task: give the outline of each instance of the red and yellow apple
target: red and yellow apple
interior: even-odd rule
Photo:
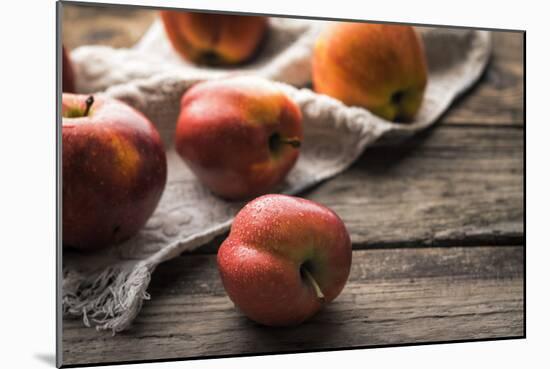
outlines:
[[[183,95],[176,129],[175,140],[176,149],[179,154],[203,184],[216,194],[229,200],[244,200],[266,193],[282,182],[299,157],[299,148],[302,138],[302,117],[299,107],[272,82],[257,77],[245,76],[239,76],[197,83]]]
[[[62,91],[71,93],[75,92],[74,72],[72,62],[64,46],[62,48]]]
[[[63,245],[76,248],[91,250],[109,246],[126,240],[136,234],[155,210],[165,186],[167,171],[166,156],[159,134],[151,122],[141,113],[120,101],[100,96],[92,96],[69,94],[62,95],[62,201]]]
[[[312,72],[314,91],[339,99],[346,105],[363,107],[382,118],[393,121],[411,121],[421,106],[427,81],[427,65],[421,40],[413,28],[409,26],[350,22],[332,24],[323,31],[316,42],[312,62]]]
[[[267,18],[259,16],[247,16],[223,14],[216,14],[174,11],[159,11],[163,22],[165,31],[172,46],[182,57],[196,64],[217,65],[224,65],[239,64],[251,58],[258,49],[267,29]]]
[[[299,324],[316,314],[323,306],[336,298],[342,290],[349,275],[352,256],[350,237],[342,220],[331,210],[317,203],[304,199],[283,195],[265,195],[250,202],[237,214],[228,237],[220,246],[217,256],[217,262],[223,286],[232,301],[249,318],[259,323],[270,326],[286,326]]]

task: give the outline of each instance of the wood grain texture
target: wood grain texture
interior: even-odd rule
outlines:
[[[405,142],[400,145],[368,149],[360,160],[349,170],[318,188],[306,196],[328,206],[340,215],[351,232],[354,247],[377,246],[463,244],[494,244],[510,242],[517,244],[523,236],[523,167],[523,130],[514,128],[468,127],[453,128],[441,126],[424,133],[413,140]]]
[[[524,107],[523,103],[524,85],[524,55],[523,51],[524,45],[524,33],[516,32],[491,32],[493,45],[491,58],[488,66],[479,83],[468,93],[454,102],[452,108],[442,117],[441,122],[448,124],[480,124],[503,125],[524,125]]]
[[[135,44],[143,35],[150,26],[156,17],[156,11],[151,10],[127,7],[109,7],[78,5],[73,5],[67,4],[63,6],[62,23],[62,36],[63,44],[69,49],[84,45],[101,45],[115,47],[129,47]]]
[[[522,246],[524,239],[524,204],[523,33],[493,32],[493,56],[479,84],[457,101],[433,128],[397,145],[380,145],[368,149],[349,170],[307,192],[304,196],[329,206],[344,219],[354,243],[354,259],[350,279],[343,293],[312,320],[298,327],[283,329],[265,328],[253,323],[236,311],[222,288],[213,255],[224,235],[192,255],[184,255],[159,266],[153,276],[149,291],[153,299],[145,303],[132,328],[116,336],[84,327],[80,319],[65,319],[63,333],[64,364],[111,362],[252,353],[279,352],[468,339],[523,336],[524,303],[523,296],[524,250]],[[63,41],[70,49],[88,43],[128,48],[138,40],[154,19],[155,11],[120,8],[66,7],[63,19]]]
[[[454,105],[433,130],[396,146],[369,149],[350,170],[320,186],[305,196],[329,206],[338,212],[347,224],[356,247],[385,247],[409,245],[473,244],[518,243],[523,235],[523,130],[519,129],[523,123],[523,33],[493,32],[493,58],[480,84]],[[111,27],[124,35],[126,46],[131,45],[129,29],[137,35],[143,33],[154,16],[154,11],[123,8],[99,8],[66,6],[66,32],[79,34],[78,43],[103,43],[119,46],[118,36],[112,35],[100,40],[93,38],[93,33]],[[215,252],[223,236],[198,252]],[[502,131],[491,127],[479,127],[486,124],[504,126]]]
[[[369,148],[355,164],[345,172],[301,195],[330,207],[343,219],[351,236],[354,248],[366,248],[443,245],[516,244],[523,242],[524,195],[523,174],[523,129],[514,127],[474,126],[470,127],[438,126],[412,139],[396,145]],[[196,251],[200,253],[215,252],[225,235]]]
[[[492,57],[490,63],[479,84],[474,87],[468,94],[456,101],[446,114],[442,117],[441,122],[452,124],[482,124],[505,125],[524,125],[523,88],[523,40],[524,34],[519,32],[491,32],[493,43]],[[70,49],[78,46],[91,44],[104,45],[116,47],[130,47],[143,35],[156,17],[156,10],[135,9],[124,7],[98,7],[65,5],[63,17],[63,42]]]
[[[170,358],[279,352],[436,341],[523,336],[523,246],[510,247],[426,248],[354,251],[350,279],[341,295],[310,321],[293,328],[268,328],[255,324],[239,313],[225,294],[219,278],[213,255],[187,255],[161,265],[153,276],[150,292],[153,300],[147,302],[130,330],[114,336],[84,328],[79,320],[65,320],[64,325],[63,350],[65,364],[108,362]]]

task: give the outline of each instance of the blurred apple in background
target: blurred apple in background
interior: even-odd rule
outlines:
[[[250,202],[239,212],[234,221],[229,235],[219,248],[217,259],[220,274],[224,287],[230,298],[243,313],[253,320],[262,324],[272,326],[284,326],[298,324],[313,316],[325,304],[330,302],[337,297],[344,287],[350,272],[352,253],[350,237],[341,219],[331,210],[317,203],[296,197],[281,195],[265,195]]]
[[[316,42],[312,61],[314,90],[340,100],[346,105],[363,107],[375,114],[387,120],[407,122],[413,119],[421,105],[427,81],[427,68],[422,41],[411,26],[346,22],[330,24],[321,34]]]
[[[212,192],[226,199],[237,200],[249,199],[272,190],[278,184],[282,182],[297,160],[302,137],[302,117],[298,106],[289,98],[272,82],[257,77],[240,76],[198,83],[185,93],[181,101],[181,109],[176,129],[175,142],[177,151],[195,174]]]
[[[62,92],[75,92],[74,73],[72,62],[64,46],[62,48]]]
[[[160,11],[161,18],[167,35],[173,47],[182,57],[196,64],[215,65],[224,65],[239,64],[251,58],[258,48],[265,34],[268,22],[266,17],[200,13],[176,11]]]
[[[166,156],[158,132],[151,122],[141,113],[120,101],[99,96],[63,94],[62,101],[62,189],[63,245],[83,249],[97,249],[121,242],[135,235],[155,210],[165,186],[167,171]]]

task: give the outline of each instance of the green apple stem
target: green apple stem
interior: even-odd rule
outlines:
[[[306,268],[302,268],[304,274],[312,286],[317,296],[317,298],[323,302],[325,301],[325,297],[323,293],[318,284],[311,274]]]
[[[298,138],[292,137],[290,138],[282,138],[281,137],[280,142],[284,144],[288,144],[295,148],[299,148],[301,146],[301,142]]]
[[[94,98],[91,94],[87,99],[86,102],[86,106],[85,110],[83,114],[83,116],[88,116],[90,109],[94,102]]]

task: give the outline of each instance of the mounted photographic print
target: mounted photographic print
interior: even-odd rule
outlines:
[[[301,352],[525,337],[525,180],[524,31],[398,24],[364,19],[349,20],[315,19],[300,15],[268,15],[63,1],[58,3],[58,277],[58,366],[74,366]]]

